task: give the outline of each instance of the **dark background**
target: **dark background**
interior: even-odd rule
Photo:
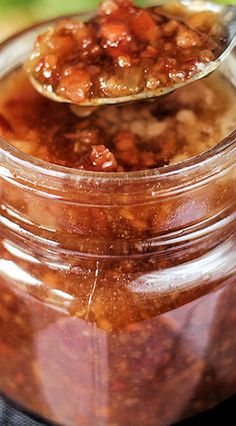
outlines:
[[[213,426],[217,425],[224,426],[236,426],[236,395],[216,408],[206,413],[199,415],[192,419],[183,422],[174,426]],[[8,402],[6,402],[0,397],[0,426],[49,426],[37,420],[29,417],[28,415],[21,413]]]

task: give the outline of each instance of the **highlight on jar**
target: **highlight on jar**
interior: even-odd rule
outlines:
[[[49,425],[72,426],[170,426],[187,419],[213,408],[236,393],[236,108],[236,55],[232,45],[214,71],[202,79],[198,75],[226,51],[233,27],[235,8],[219,2],[178,2],[160,4],[150,0],[138,5],[128,0],[105,0],[99,4],[94,2],[92,12],[79,12],[80,2],[71,16],[60,16],[34,24],[10,37],[0,45],[0,395],[25,412]],[[221,17],[230,12],[229,27],[223,27]]]

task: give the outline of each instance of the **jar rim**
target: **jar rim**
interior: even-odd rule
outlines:
[[[81,178],[86,178],[90,180],[103,181],[125,181],[130,178],[133,180],[140,180],[151,179],[157,177],[167,178],[174,175],[179,175],[180,176],[196,169],[206,166],[210,167],[210,164],[222,158],[226,154],[236,149],[236,129],[232,132],[214,147],[196,156],[178,163],[161,167],[139,171],[123,172],[98,172],[82,170],[79,170],[75,168],[62,166],[45,161],[26,153],[15,147],[1,137],[0,140],[0,152],[2,151],[6,156],[15,161],[22,166],[30,166],[32,171],[44,173],[53,178],[68,178],[78,180]]]
[[[16,163],[19,166],[29,168],[35,173],[40,173],[49,178],[64,179],[68,179],[78,182],[85,179],[91,182],[101,183],[112,183],[132,181],[140,181],[160,179],[168,179],[174,177],[180,179],[187,174],[191,174],[199,170],[218,166],[222,172],[223,159],[234,152],[236,156],[236,127],[232,132],[216,145],[210,149],[198,155],[175,164],[160,167],[156,168],[138,171],[124,172],[99,172],[80,170],[55,164],[42,160],[24,152],[12,145],[3,138],[0,138],[0,154],[3,154],[5,158]],[[29,27],[17,33],[0,43],[0,52],[21,37],[32,32],[39,29],[43,26],[54,22],[61,17],[40,22]],[[86,14],[79,14],[85,16]]]

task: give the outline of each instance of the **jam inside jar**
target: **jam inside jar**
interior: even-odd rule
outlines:
[[[230,136],[208,152],[183,163],[146,171],[110,174],[65,168],[47,163],[21,152],[2,139],[0,146],[0,392],[24,408],[54,423],[69,426],[162,426],[169,425],[209,408],[236,392],[236,376],[234,369],[236,358],[236,289],[235,184],[236,135],[234,131]],[[20,65],[28,54],[39,27],[14,38],[0,48],[1,78]],[[233,53],[223,71],[226,77],[233,80],[234,59]]]

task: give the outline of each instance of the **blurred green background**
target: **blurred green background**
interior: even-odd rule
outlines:
[[[36,22],[49,17],[53,17],[62,14],[64,14],[87,10],[94,8],[99,2],[99,0],[0,0],[0,40],[4,39],[12,33],[24,28],[32,22]],[[236,4],[236,0],[215,0],[215,2],[222,3],[230,2],[231,3]],[[140,4],[141,0],[139,0]]]

